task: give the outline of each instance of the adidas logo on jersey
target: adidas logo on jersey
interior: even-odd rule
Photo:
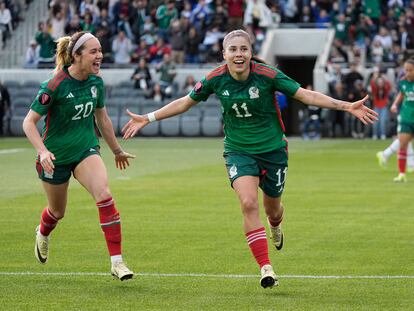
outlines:
[[[65,97],[68,98],[74,98],[74,96],[71,92]]]
[[[226,91],[223,91],[222,95],[225,96],[229,96],[230,95],[228,91],[229,90],[224,90]]]

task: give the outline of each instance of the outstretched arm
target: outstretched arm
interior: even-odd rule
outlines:
[[[158,120],[166,119],[167,118],[184,113],[197,103],[197,101],[194,101],[190,96],[186,95],[186,96],[180,98],[173,101],[159,109],[153,112],[149,113],[145,115],[141,115],[135,114],[127,110],[127,113],[131,118],[125,125],[122,130],[124,134],[123,138],[126,139],[133,137],[138,131],[149,123]]]
[[[331,97],[321,93],[314,91],[301,88],[300,87],[293,97],[294,99],[298,100],[307,105],[311,105],[316,106],[323,108],[338,110],[342,110],[350,113],[359,119],[363,124],[373,123],[378,120],[378,114],[373,110],[364,105],[369,98],[368,94],[363,99],[353,102],[349,102],[335,99]]]

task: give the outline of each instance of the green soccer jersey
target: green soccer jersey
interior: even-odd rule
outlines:
[[[37,96],[31,105],[31,109],[41,115],[46,115],[42,133],[44,143],[48,150],[54,154],[56,159],[54,162],[55,165],[67,164],[79,161],[79,157],[89,148],[99,145],[98,139],[96,136],[94,126],[94,116],[95,108],[104,108],[104,88],[102,78],[90,74],[87,80],[81,81],[75,79],[70,76],[66,67],[50,79],[42,83]]]
[[[400,122],[409,123],[414,123],[414,81],[402,80],[401,80],[399,84],[399,89],[402,94],[403,94],[403,101],[400,108]]]
[[[279,91],[288,96],[293,96],[301,85],[285,75],[280,70],[262,63],[251,62],[251,70],[248,79],[244,81],[237,81],[230,74],[226,64],[218,67],[206,75],[194,88],[190,94],[191,98],[196,101],[205,101],[213,92],[220,99],[223,119],[225,136],[224,141],[225,151],[240,151],[252,154],[262,153],[272,151],[286,146],[286,142],[281,114],[277,104],[275,92]]]

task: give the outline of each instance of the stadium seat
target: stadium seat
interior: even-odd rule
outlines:
[[[10,126],[10,131],[13,136],[24,136],[23,128],[22,127],[22,123],[29,110],[30,104],[29,104],[24,100],[17,100],[12,103],[11,111]],[[39,121],[38,124],[38,128],[42,126],[41,121]]]
[[[120,120],[119,114],[120,106],[116,105],[106,105],[106,109],[109,116],[111,120],[115,134],[115,135],[119,135],[120,127],[119,119]]]
[[[223,127],[222,122],[221,107],[216,105],[210,105],[203,108],[203,116],[201,122],[201,132],[203,136],[220,136],[222,133]]]
[[[166,119],[160,121],[160,130],[162,135],[165,136],[179,136],[180,134],[180,118],[179,116],[176,116]]]
[[[140,134],[144,136],[158,136],[160,133],[160,122],[153,122],[144,127],[140,132]],[[145,100],[141,105],[142,107],[141,114],[145,114],[153,111],[158,109],[163,106],[163,103],[161,102],[156,101],[152,100]]]
[[[180,120],[181,122],[181,132],[183,136],[198,136],[201,134],[200,123],[202,112],[200,107],[201,103],[195,106],[194,106],[188,111],[182,115]]]
[[[130,119],[130,118],[126,113],[126,109],[128,109],[132,112],[134,113],[141,114],[141,106],[136,103],[138,102],[134,101],[132,102],[126,102],[122,104],[119,105],[119,133],[123,134],[121,132],[121,131],[123,127]]]

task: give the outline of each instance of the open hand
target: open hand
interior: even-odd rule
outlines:
[[[378,121],[378,113],[364,105],[369,98],[368,94],[367,96],[366,96],[362,99],[358,101],[351,103],[351,104],[348,110],[351,114],[358,118],[360,121],[366,125],[368,124],[372,124],[377,121]]]
[[[127,109],[126,111],[127,113],[131,118],[124,126],[122,129],[123,134],[124,132],[123,139],[126,139],[125,140],[130,138],[134,136],[138,131],[149,123],[148,119],[145,117],[141,115],[135,114],[131,112]]]

